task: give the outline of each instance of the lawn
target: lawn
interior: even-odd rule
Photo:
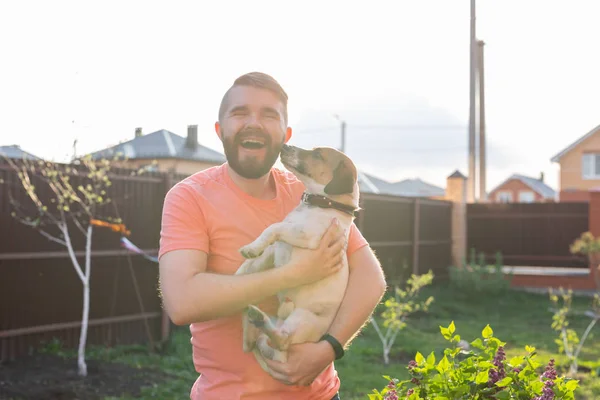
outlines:
[[[355,340],[344,358],[335,364],[342,382],[341,395],[342,400],[368,399],[367,394],[374,388],[380,389],[387,383],[381,376],[386,375],[399,378],[407,378],[406,365],[418,350],[425,355],[434,350],[438,356],[448,344],[440,334],[439,325],[446,326],[453,320],[458,334],[469,342],[480,336],[485,324],[490,324],[496,337],[505,342],[508,357],[524,353],[525,345],[535,346],[539,352],[538,360],[544,364],[551,358],[555,358],[559,369],[564,365],[565,357],[557,354],[556,333],[551,329],[552,315],[548,310],[549,304],[548,295],[513,291],[501,296],[479,295],[475,296],[440,285],[423,289],[422,296],[434,296],[435,300],[428,313],[414,315],[397,338],[390,357],[390,366],[383,365],[381,343],[373,327],[369,324]],[[143,346],[123,347],[110,349],[93,348],[88,351],[88,358],[93,362],[125,363],[143,374],[152,375],[145,368],[160,369],[168,374],[167,378],[161,379],[157,376],[148,376],[144,382],[154,382],[142,390],[141,399],[183,399],[189,397],[189,388],[197,377],[191,362],[191,353],[188,328],[176,328],[169,344],[159,353],[149,354]],[[576,399],[600,399],[600,378],[593,375],[600,368],[600,326],[596,326],[591,337],[586,340],[579,365],[588,371],[580,375],[581,387],[576,393]],[[570,325],[581,335],[589,320],[585,317],[573,317]],[[590,297],[575,297],[573,303],[574,308],[582,309],[591,303]],[[129,400],[135,397],[114,395],[104,400]]]

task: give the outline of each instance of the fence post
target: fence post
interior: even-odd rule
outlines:
[[[594,237],[600,236],[600,188],[595,188],[589,191],[590,196],[588,220],[588,229]],[[600,289],[600,261],[597,256],[591,255],[589,259],[590,276],[595,282],[598,289]]]
[[[462,266],[467,254],[467,208],[466,177],[457,170],[447,178],[447,183],[445,195],[446,200],[452,201],[451,233],[452,237],[452,258],[453,264],[457,267]]]
[[[419,275],[419,250],[420,242],[419,244],[420,232],[420,203],[419,198],[415,198],[413,205],[413,275]]]

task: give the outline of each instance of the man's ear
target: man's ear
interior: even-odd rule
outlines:
[[[215,131],[220,140],[222,141],[222,137],[220,124],[217,120],[217,122],[215,122]]]
[[[332,180],[325,186],[324,191],[326,194],[333,195],[337,195],[349,193],[352,193],[354,188],[354,179],[353,172],[346,162],[345,163],[342,159],[334,171]]]
[[[292,129],[291,127],[287,127],[285,137],[284,143],[287,144],[287,142],[291,139],[292,135]]]

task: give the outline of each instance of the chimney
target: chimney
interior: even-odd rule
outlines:
[[[544,172],[542,172],[541,171],[539,180],[542,182],[544,182]]]
[[[135,127],[135,138],[141,137],[142,135],[142,129],[141,127],[137,127],[136,129]]]
[[[198,144],[197,125],[188,125],[187,130],[187,136],[186,140],[185,147],[191,150],[196,150]]]

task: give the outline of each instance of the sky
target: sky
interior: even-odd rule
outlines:
[[[267,72],[280,82],[289,95],[290,124],[294,133],[290,143],[304,147],[340,145],[340,125],[334,114],[346,122],[346,150],[361,170],[390,181],[417,178],[444,188],[447,176],[457,169],[468,173],[469,59],[470,2],[466,0],[372,1],[182,1],[19,1],[0,4],[0,145],[19,144],[21,148],[44,158],[62,161],[72,156],[74,139],[80,155],[132,139],[137,126],[146,134],[163,128],[184,136],[188,125],[197,124],[200,144],[223,151],[213,128],[222,95],[238,76],[251,71]],[[478,0],[477,5],[477,37],[485,42],[485,88],[488,191],[515,172],[536,177],[544,171],[546,183],[558,188],[558,166],[550,162],[550,158],[600,123],[600,34],[597,27],[599,1]]]

